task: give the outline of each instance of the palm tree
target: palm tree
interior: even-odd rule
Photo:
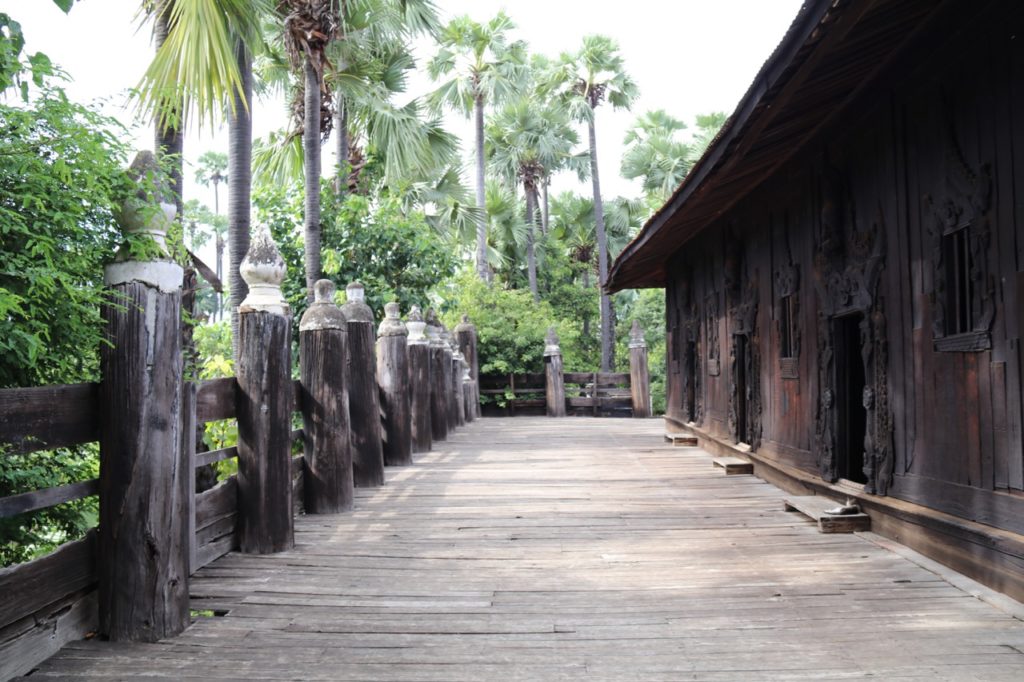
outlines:
[[[484,108],[489,103],[501,102],[514,91],[525,72],[525,44],[520,41],[509,42],[508,33],[515,28],[514,23],[504,12],[500,12],[486,24],[480,24],[465,16],[454,18],[442,31],[438,40],[440,49],[428,64],[428,71],[434,82],[452,73],[452,78],[442,84],[430,97],[437,110],[444,106],[474,118],[475,126],[476,161],[475,174],[477,207],[482,211],[477,224],[476,263],[479,276],[486,281],[490,281],[490,271],[487,264],[487,233],[485,183],[484,124]]]
[[[588,127],[594,206],[594,217],[599,255],[599,277],[602,288],[606,282],[609,264],[607,239],[598,168],[595,116],[597,107],[606,100],[615,108],[629,109],[638,94],[636,83],[625,73],[624,64],[615,41],[605,36],[593,35],[584,38],[582,48],[576,53],[563,53],[547,78],[545,90],[557,93],[574,117],[586,123]],[[612,368],[614,348],[611,299],[602,289],[601,296],[601,371],[608,372]]]
[[[539,302],[535,246],[539,197],[538,190],[553,169],[565,167],[573,157],[573,148],[578,142],[578,137],[572,129],[564,112],[557,107],[546,106],[532,97],[522,97],[505,105],[487,127],[491,167],[508,181],[522,183],[526,201],[527,238],[526,243],[529,287],[534,300]]]
[[[663,109],[642,114],[627,132],[623,143],[628,146],[621,163],[621,174],[628,179],[641,178],[652,209],[660,207],[680,184],[703,153],[725,121],[725,114],[719,112],[697,116],[695,134],[686,142],[677,139],[677,133],[688,128],[683,122],[669,115]]]
[[[274,10],[270,0],[143,0],[143,9],[156,14],[158,22],[165,22],[166,32],[158,25],[158,50],[136,91],[142,111],[153,116],[159,131],[182,131],[191,115],[197,117],[199,124],[216,122],[226,112],[229,123],[229,172],[233,181],[229,189],[229,228],[228,241],[233,339],[237,341],[237,307],[247,293],[238,268],[248,249],[250,218],[251,152],[251,120],[249,106],[252,91],[251,54],[261,46],[260,22]]]
[[[327,46],[340,35],[341,21],[341,0],[279,0],[278,7],[287,12],[284,21],[284,44],[293,68],[303,72],[303,150],[305,177],[304,232],[304,252],[308,300],[313,301],[314,285],[321,275],[320,226],[321,138],[325,139],[329,136],[332,123],[331,103],[332,95],[326,79],[326,73],[331,67],[327,53]]]
[[[215,273],[218,279],[222,281],[223,277],[223,256],[225,245],[224,237],[227,229],[220,229],[221,224],[219,206],[219,184],[228,180],[226,172],[228,165],[228,158],[226,154],[209,151],[199,157],[196,175],[196,182],[207,187],[213,185],[214,195],[214,215],[216,219],[210,223],[214,228],[215,247],[216,251]],[[214,312],[214,316],[218,319],[222,317],[223,305],[222,294],[218,293]]]

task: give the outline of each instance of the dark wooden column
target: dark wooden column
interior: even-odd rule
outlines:
[[[354,479],[356,487],[372,487],[384,485],[384,465],[381,435],[380,401],[376,375],[375,342],[375,328],[372,310],[364,303],[364,287],[358,283],[351,283],[346,288],[347,302],[342,308],[348,324],[349,364],[349,403]]]
[[[545,393],[546,411],[548,416],[555,417],[566,417],[566,401],[564,383],[563,363],[558,336],[553,326],[548,329],[545,341],[544,357],[546,378]]]
[[[634,320],[631,330],[629,346],[630,354],[630,382],[633,411],[633,416],[639,418],[651,417],[652,413],[647,352],[647,348],[643,333],[638,321]]]
[[[432,308],[428,309],[426,319],[427,326],[426,330],[429,341],[431,377],[431,398],[430,396],[432,441],[436,442],[446,440],[448,433],[448,419],[446,393],[446,388],[450,383],[447,379],[447,374],[450,370],[450,363],[445,360],[445,345],[441,338],[441,326]]]
[[[385,466],[403,466],[412,464],[412,446],[410,384],[407,340],[408,332],[399,315],[399,303],[393,302],[385,305],[385,318],[378,329],[377,352],[377,378],[383,415],[383,428],[384,432],[383,453]]]
[[[353,509],[354,489],[349,419],[348,376],[348,341],[347,322],[340,308],[334,303],[335,284],[323,278],[316,283],[314,303],[308,308],[300,323],[300,356],[305,464],[304,499],[306,512],[312,514],[339,513]]]
[[[188,518],[191,468],[183,443],[183,371],[180,331],[183,268],[168,260],[148,262],[120,261],[106,267],[105,278],[110,296],[102,311],[108,345],[101,346],[100,427],[100,502],[98,572],[100,632],[115,641],[155,641],[181,632],[189,623]],[[174,216],[174,205],[168,203],[153,221],[168,225]],[[161,230],[125,224],[126,231],[148,233],[161,244]]]
[[[455,410],[457,426],[462,426],[466,423],[465,412],[465,395],[463,379],[465,360],[456,343],[453,347],[453,367],[452,390],[455,400]]]
[[[244,553],[265,554],[291,549],[294,544],[291,462],[291,417],[294,406],[291,373],[291,329],[290,310],[281,293],[280,285],[285,275],[285,264],[265,225],[253,236],[247,256],[240,265],[240,272],[248,287],[248,294],[239,307],[239,355],[236,371],[238,386],[236,401],[238,428],[238,530],[240,549]]]
[[[469,374],[472,381],[472,412],[474,417],[480,417],[479,384],[479,365],[477,332],[475,327],[470,321],[467,315],[463,314],[460,322],[455,328],[455,335],[462,353],[469,367]]]
[[[408,332],[407,343],[409,366],[410,389],[411,435],[413,453],[428,452],[432,446],[431,419],[431,370],[429,342],[424,333],[426,326],[418,306],[413,306],[408,315],[406,324]]]
[[[450,331],[442,323],[440,337],[443,344],[444,358],[444,386],[443,393],[446,419],[449,433],[453,432],[458,427],[458,419],[456,413],[457,408],[454,391],[454,370],[453,347],[454,340]]]

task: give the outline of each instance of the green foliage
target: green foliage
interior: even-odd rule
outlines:
[[[234,364],[232,351],[230,322],[223,321],[216,323],[197,326],[192,330],[198,364],[198,375],[201,380],[207,380],[234,376]],[[204,433],[204,442],[209,449],[214,450],[233,446],[237,444],[238,434],[236,418],[206,422]],[[217,462],[218,480],[222,480],[237,472],[237,458]]]
[[[544,339],[549,326],[555,326],[560,339],[566,367],[576,367],[584,360],[579,356],[578,332],[573,324],[559,318],[552,306],[545,301],[534,303],[529,291],[504,289],[497,286],[489,286],[478,278],[473,271],[466,268],[440,293],[445,301],[442,319],[449,328],[454,328],[463,313],[468,314],[477,329],[481,374],[505,374],[543,371]]]
[[[366,289],[366,300],[378,319],[382,319],[384,303],[398,301],[403,312],[414,304],[425,306],[428,301],[428,292],[454,272],[455,258],[418,211],[404,212],[399,197],[384,191],[373,200],[363,195],[349,194],[339,197],[324,184],[321,209],[323,276],[334,281],[341,292],[349,282],[360,281]],[[296,317],[300,317],[307,305],[304,274],[302,233],[295,227],[301,223],[302,197],[299,188],[256,187],[253,195],[256,220],[269,226],[287,264],[288,272],[283,289]]]

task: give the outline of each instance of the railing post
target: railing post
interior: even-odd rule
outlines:
[[[476,328],[470,321],[468,315],[463,314],[460,322],[455,328],[455,334],[462,352],[469,367],[469,372],[472,383],[472,413],[474,417],[479,417],[481,413],[479,390],[479,366],[477,333]]]
[[[187,535],[191,468],[183,443],[183,368],[180,330],[183,270],[176,263],[162,258],[149,261],[123,260],[118,260],[105,268],[108,299],[102,310],[108,344],[101,347],[100,504],[98,578],[100,631],[114,641],[155,641],[181,632],[189,624],[189,544]],[[153,206],[134,199],[124,206],[121,222],[126,233],[148,234],[162,250],[164,232],[174,219],[174,205],[169,202]],[[141,177],[155,169],[153,157],[147,151],[136,158],[131,170]],[[153,217],[145,213],[152,208],[158,209]]]
[[[476,420],[476,411],[477,407],[474,402],[476,393],[476,383],[472,379],[470,366],[464,357],[461,366],[461,386],[463,394],[463,399],[462,403],[464,419],[465,424]]]
[[[566,403],[564,383],[563,362],[557,334],[554,325],[548,328],[545,341],[544,358],[546,379],[545,392],[546,412],[549,417],[566,417]]]
[[[285,264],[266,226],[261,226],[254,235],[248,252],[240,267],[240,273],[248,288],[248,294],[239,307],[239,355],[236,371],[238,386],[236,394],[236,412],[238,424],[238,535],[241,552],[265,555],[294,547],[291,459],[291,417],[294,405],[291,375],[291,324],[289,307],[283,297],[280,286],[286,273]]]
[[[634,320],[631,328],[629,345],[630,353],[630,386],[633,409],[633,416],[639,418],[647,418],[652,414],[647,353],[647,347],[642,330],[638,321]]]
[[[448,433],[448,423],[446,389],[450,382],[447,378],[451,366],[445,357],[445,345],[441,338],[441,326],[433,309],[428,309],[426,317],[426,330],[430,348],[431,390],[430,402],[431,408],[431,423],[432,441],[436,442],[446,440]]]
[[[347,322],[341,310],[334,302],[336,288],[332,280],[320,279],[315,286],[315,300],[302,317],[299,336],[305,464],[304,498],[306,513],[317,514],[337,513],[352,510],[354,498],[349,416],[348,377],[348,341]]]
[[[377,352],[377,379],[382,404],[384,431],[383,453],[385,465],[390,466],[412,465],[411,405],[407,338],[408,331],[399,314],[399,303],[392,302],[385,305],[385,317],[378,329]]]
[[[444,402],[448,433],[453,432],[459,424],[456,414],[456,405],[454,391],[454,370],[453,347],[453,338],[451,332],[442,324],[440,328],[440,337],[443,343],[444,359],[445,366],[444,371]]]
[[[376,376],[375,343],[375,330],[372,310],[364,302],[365,292],[362,284],[355,282],[346,286],[347,302],[342,308],[348,327],[349,367],[349,402],[354,478],[356,487],[373,487],[383,485],[385,478],[381,431],[380,402]]]
[[[409,367],[411,406],[410,404],[412,449],[413,453],[428,452],[432,446],[431,419],[431,371],[429,342],[424,333],[426,326],[419,307],[413,305],[407,317],[407,344]]]
[[[466,365],[464,357],[458,347],[457,343],[453,338],[453,365],[452,390],[455,401],[455,413],[457,426],[462,426],[466,424],[465,411],[465,395],[463,377],[463,367]]]

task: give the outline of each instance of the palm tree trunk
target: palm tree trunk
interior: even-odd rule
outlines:
[[[252,121],[249,107],[252,100],[252,65],[251,56],[242,42],[238,41],[236,45],[236,56],[242,87],[241,92],[236,92],[233,97],[233,109],[229,113],[229,129],[228,158],[230,182],[228,192],[228,222],[229,284],[233,354],[236,362],[238,358],[238,307],[248,293],[247,287],[239,272],[239,267],[249,248],[250,230],[250,208],[252,169],[251,160],[252,136]]]
[[[305,181],[304,251],[308,302],[313,302],[315,282],[320,278],[321,266],[320,197],[321,158],[320,147],[320,87],[317,72],[310,60],[306,58],[304,62],[305,88],[305,112],[303,138]]]
[[[338,169],[335,181],[335,191],[338,196],[342,196],[347,193],[348,187],[350,144],[348,132],[348,117],[343,93],[339,90],[335,92],[336,107],[334,125],[336,136],[336,153]]]
[[[594,214],[599,255],[599,277],[601,320],[601,372],[610,372],[613,360],[613,348],[614,344],[611,308],[611,299],[604,291],[604,286],[607,280],[608,270],[608,248],[598,170],[596,135],[593,110],[588,125],[593,193]]]
[[[485,213],[485,188],[484,169],[485,165],[484,150],[484,104],[483,97],[478,95],[475,100],[476,163],[476,202],[481,214],[477,220],[477,247],[476,251],[477,271],[482,280],[490,282],[490,270],[487,263],[487,217]]]
[[[534,239],[535,235],[536,206],[535,201],[536,193],[535,189],[524,184],[524,188],[526,197],[527,213],[527,259],[529,287],[535,304],[540,302],[538,287]]]
[[[161,124],[159,112],[156,117],[154,145],[157,156],[169,155],[173,157],[170,165],[169,178],[177,212],[178,220],[182,220],[184,212],[183,191],[183,135],[180,127],[181,105],[180,99],[176,104],[179,109],[165,125]],[[158,51],[168,36],[170,15],[174,3],[170,0],[163,0],[156,11],[154,30],[154,41]]]
[[[547,234],[549,227],[549,179],[545,177],[542,187],[542,217],[541,228],[543,234]]]

